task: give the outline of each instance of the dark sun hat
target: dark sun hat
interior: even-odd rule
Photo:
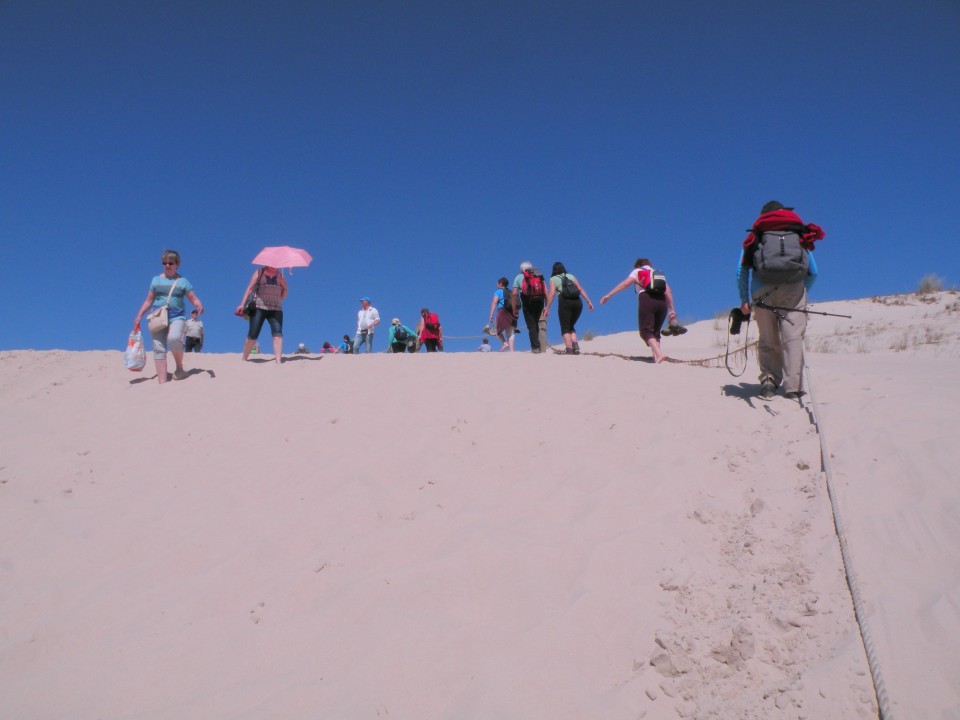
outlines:
[[[777,201],[773,200],[768,202],[764,204],[761,210],[761,214],[765,214],[771,212],[779,210],[787,210],[791,211],[795,209],[791,207],[786,207]]]

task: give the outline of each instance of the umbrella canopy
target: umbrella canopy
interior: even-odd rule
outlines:
[[[274,247],[266,247],[253,259],[252,264],[281,268],[304,267],[308,266],[312,262],[312,257],[305,250],[286,246],[276,246]]]

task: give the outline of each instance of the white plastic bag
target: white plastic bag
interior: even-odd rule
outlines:
[[[126,368],[132,371],[137,372],[142,371],[145,366],[146,358],[141,331],[138,323],[128,337],[128,344],[124,358]]]

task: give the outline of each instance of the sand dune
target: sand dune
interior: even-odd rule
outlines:
[[[124,370],[120,352],[0,352],[3,406],[0,472],[0,718],[571,718],[876,718],[877,699],[841,559],[820,453],[823,440],[891,711],[898,718],[960,718],[960,495],[956,419],[960,401],[960,307],[956,293],[817,304],[811,309],[854,315],[852,320],[814,317],[807,332],[813,401],[758,400],[754,359],[738,379],[719,367],[651,363],[635,332],[583,342],[585,356],[459,353],[412,356],[300,356],[281,365],[240,362],[238,355],[189,355],[189,377],[160,387],[150,363],[142,376]],[[689,361],[721,356],[726,338],[722,321],[704,321],[663,345],[674,360]]]

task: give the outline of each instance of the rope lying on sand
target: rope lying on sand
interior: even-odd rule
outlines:
[[[745,362],[749,350],[758,346],[758,341],[755,340],[734,351],[733,353],[726,353],[709,358],[697,360],[681,360],[668,357],[666,362],[687,364],[704,367],[725,367],[728,356],[742,356]]]
[[[817,431],[820,445],[822,470],[824,474],[832,511],[836,534],[839,542],[846,579],[853,603],[856,619],[864,647],[878,704],[880,720],[893,720],[890,704],[860,591],[859,584],[851,559],[833,480],[823,423],[816,412],[816,402],[809,367],[804,367],[805,378],[804,385],[809,395],[810,405],[806,408]],[[747,352],[759,343],[754,340],[733,352],[697,360],[680,360],[668,357],[667,362],[705,367],[728,367],[728,357],[743,355],[745,361]],[[631,361],[649,360],[648,357],[626,355],[617,353],[590,352],[581,354],[603,357],[616,357]]]
[[[665,362],[677,364],[684,364],[702,367],[724,367],[727,355],[726,353],[709,358],[686,360],[669,357],[665,358]],[[584,355],[600,357],[615,357],[632,361],[652,361],[651,356],[637,356],[618,353],[606,352],[582,352],[579,354]],[[754,341],[736,350],[735,353],[745,355],[752,348],[757,347],[758,341]],[[553,350],[557,354],[565,354],[561,351]]]
[[[758,341],[754,340],[731,352],[727,351],[723,354],[703,359],[685,360],[669,357],[664,361],[676,364],[684,364],[701,367],[728,367],[729,358],[741,359],[745,365],[748,351],[758,345]],[[600,357],[614,357],[631,361],[651,361],[650,356],[638,356],[609,352],[580,352],[581,355]],[[463,336],[444,336],[444,340],[474,340],[492,337],[496,337],[496,333],[489,333],[485,332],[479,335]],[[565,354],[562,350],[553,349],[554,354]],[[517,328],[518,332],[527,328]]]
[[[687,360],[668,357],[664,361],[676,364],[684,364],[701,367],[725,367],[726,360],[729,355],[726,353],[707,358]],[[651,361],[652,357],[609,352],[582,352],[578,353],[583,356],[606,357],[614,357],[631,361]],[[730,354],[730,356],[737,356],[742,355],[746,360],[746,355],[749,350],[757,346],[758,341],[753,341]],[[488,335],[479,335],[475,336],[445,336],[444,340],[461,340],[482,339]],[[553,349],[554,354],[565,354],[562,350]]]
[[[880,720],[894,720],[879,662],[874,646],[866,612],[864,608],[858,581],[853,565],[846,537],[833,480],[823,423],[816,412],[816,401],[813,390],[809,367],[804,368],[805,377],[804,386],[809,395],[809,404],[806,408],[817,431],[820,445],[822,470],[826,479],[826,485],[831,506],[836,533],[839,543],[847,584],[851,594],[856,619],[864,647],[878,704]],[[724,367],[727,363],[727,353],[713,357],[699,360],[679,360],[667,357],[668,362],[694,365],[705,367]],[[585,353],[590,355],[618,357],[629,360],[643,360],[649,358],[611,353]],[[746,354],[750,348],[757,346],[758,341],[754,341],[730,354]]]
[[[864,646],[879,709],[880,720],[893,720],[885,684],[874,646],[856,575],[850,555],[833,480],[823,423],[816,413],[816,402],[809,367],[805,367],[805,387],[809,395],[810,405],[807,409],[817,430],[821,453],[821,464],[826,480],[826,485],[833,515],[836,534],[838,538],[847,583],[853,601],[855,616]],[[759,344],[755,339],[734,351],[708,358],[693,360],[681,360],[667,357],[667,362],[705,367],[728,367],[729,357],[742,355],[745,363],[747,352]],[[616,353],[589,352],[580,354],[601,357],[614,357],[634,361],[650,361],[648,356],[635,356]],[[564,354],[555,350],[556,354]]]
[[[821,464],[826,480],[826,485],[833,514],[836,534],[838,538],[847,582],[852,598],[856,618],[865,650],[878,703],[880,720],[893,720],[885,685],[874,647],[866,614],[860,593],[859,585],[850,555],[833,481],[823,424],[816,412],[816,403],[809,369],[807,366],[804,370],[805,377],[804,386],[809,396],[809,405],[807,409],[817,430],[821,448]]]

